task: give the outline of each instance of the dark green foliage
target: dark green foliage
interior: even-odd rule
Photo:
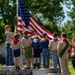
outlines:
[[[51,32],[54,33],[52,32],[57,32],[60,36],[61,31],[60,30],[60,26],[59,28],[57,24],[58,24],[59,21],[61,23],[63,20],[65,16],[64,17],[64,13],[62,9],[64,8],[61,6],[61,3],[64,3],[64,1],[66,5],[67,3],[65,2],[70,1],[68,0],[22,0],[27,8],[28,8],[33,16],[47,29]],[[11,31],[14,31],[14,26],[17,25],[17,21],[16,12],[17,11],[16,8],[16,0],[0,0],[0,39],[4,40],[3,39],[4,31],[4,26],[7,24],[9,24],[11,28]],[[36,14],[41,14],[39,15]],[[74,3],[74,0],[73,1]],[[47,23],[48,22],[50,23]]]
[[[16,6],[15,2],[16,4],[15,0],[0,0],[0,17],[2,21],[3,21],[5,25],[8,24],[9,24],[12,29],[13,32],[14,27],[13,22],[16,15]]]
[[[71,40],[74,38],[75,38],[75,21],[72,22],[68,21],[68,22],[64,24],[64,28],[63,26],[61,31],[63,31],[64,33],[64,30],[67,34],[68,39]]]
[[[29,10],[30,9],[33,14],[41,13],[44,19],[48,19],[52,21],[57,20],[63,21],[61,20],[64,18],[64,14],[62,8],[63,8],[60,3],[61,2],[63,2],[63,0],[23,0],[24,4],[25,2],[26,8],[27,6]]]
[[[4,40],[3,39],[4,33],[4,26],[8,24],[9,26],[10,24],[11,30],[12,31],[14,31],[14,23],[13,25],[16,14],[16,0],[0,0],[0,39]]]

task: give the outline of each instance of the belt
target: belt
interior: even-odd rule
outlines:
[[[10,43],[5,44],[8,45],[10,45]]]
[[[32,48],[30,47],[24,47],[27,48]]]

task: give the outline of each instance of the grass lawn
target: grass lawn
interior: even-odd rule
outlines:
[[[71,73],[71,75],[75,75],[75,71],[72,66],[71,59],[69,62],[69,69]]]
[[[72,63],[70,58],[69,63],[69,69],[71,73],[71,75],[75,75],[75,70],[73,68]],[[52,60],[50,60],[51,65],[52,64]]]

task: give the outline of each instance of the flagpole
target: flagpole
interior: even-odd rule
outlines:
[[[15,27],[15,33],[17,33],[18,23],[18,0],[16,0],[16,17],[17,25]]]
[[[16,17],[17,15],[17,26],[18,24],[18,5],[19,1],[17,0],[16,0],[17,6],[16,10],[17,9],[16,13],[17,11]]]
[[[16,5],[17,3],[16,10],[17,8],[16,12],[17,20],[17,27],[16,29],[19,30],[17,28],[18,28],[18,8],[19,2],[20,1],[16,0]],[[22,64],[22,56],[20,56],[20,67]],[[19,39],[21,39],[21,34],[19,34]],[[18,33],[18,31],[16,32]]]

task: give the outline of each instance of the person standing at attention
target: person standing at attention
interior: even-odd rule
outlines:
[[[74,39],[73,37],[72,42],[73,43],[69,42],[70,43],[72,47],[71,52],[72,64],[72,65],[75,70],[75,37]]]
[[[57,51],[58,42],[59,42],[58,38],[58,34],[56,33],[53,34],[54,39],[52,40],[51,40],[49,48],[51,50],[52,54],[53,61],[54,65],[54,72],[58,71],[55,69],[57,69],[57,65],[58,65],[60,69],[60,65],[58,59],[59,61]]]
[[[70,75],[68,64],[68,60],[69,56],[68,50],[70,50],[70,45],[67,39],[67,36],[65,32],[62,32],[61,36],[62,40],[58,43],[58,48],[57,48],[59,52],[59,58],[61,67],[61,71],[62,75]]]
[[[50,53],[48,48],[49,44],[49,40],[47,38],[47,34],[45,33],[44,32],[43,37],[40,41],[40,46],[42,50],[43,62],[43,68],[49,68],[49,53]]]
[[[11,46],[10,47],[12,48],[12,52],[14,57],[14,62],[16,70],[20,70],[20,65],[19,67],[20,63],[20,56],[22,53],[22,45],[20,39],[19,41],[19,36],[16,32],[16,34],[14,34],[14,38],[11,43]]]
[[[10,27],[11,26],[7,25],[5,27],[5,41],[6,53],[6,66],[12,66],[13,64],[13,58],[12,53],[12,49],[10,48],[11,42],[13,38],[14,33],[12,32],[10,32]]]
[[[33,60],[34,66],[33,68],[35,69],[36,67],[39,68],[40,68],[40,55],[41,57],[40,52],[40,45],[39,40],[37,35],[35,35],[33,40],[32,42],[33,54],[33,58],[34,56]]]
[[[32,41],[31,37],[28,36],[28,31],[25,31],[24,33],[24,37],[21,39],[22,45],[23,49],[24,47],[25,52],[26,64],[27,67],[25,68],[30,69],[31,67],[31,61],[32,55],[32,51],[31,47]]]

